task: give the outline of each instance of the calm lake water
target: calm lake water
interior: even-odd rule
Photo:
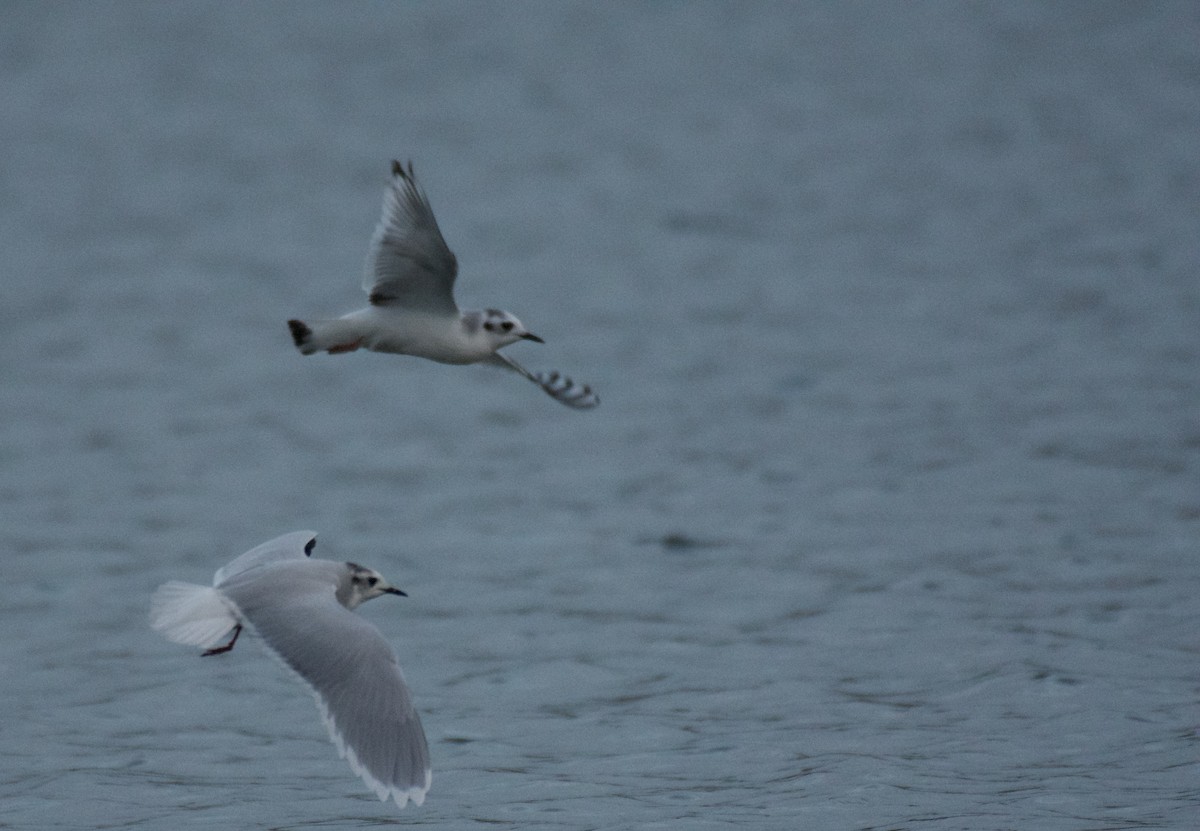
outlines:
[[[25,829],[425,827],[527,829],[1193,829],[1200,814],[1200,139],[1200,13],[1194,3],[209,3],[8,3],[0,28],[1,408],[0,827]],[[379,803],[335,755],[308,694],[250,642],[215,660],[164,641],[145,624],[150,592],[167,578],[204,582],[225,561],[271,536],[302,527],[320,531],[318,554],[375,566],[411,596],[360,610],[395,643],[430,738],[435,784],[423,808]],[[600,409],[573,413],[511,374],[377,355],[299,357],[283,322],[357,308],[362,261],[393,158],[412,159],[460,262],[460,302],[510,309],[548,342],[510,347],[530,369],[560,369],[600,391]]]

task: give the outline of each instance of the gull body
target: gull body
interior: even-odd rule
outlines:
[[[217,571],[211,587],[173,581],[160,586],[151,600],[150,626],[174,642],[205,648],[205,657],[230,652],[244,627],[257,633],[270,654],[279,660],[312,690],[331,738],[341,754],[380,799],[393,798],[401,808],[411,799],[420,806],[432,782],[427,742],[395,654],[378,629],[351,611],[365,601],[387,594],[405,595],[374,570],[351,563],[311,558],[316,534],[304,531],[284,535],[248,551]]]
[[[542,339],[528,330],[514,314],[494,308],[461,312],[452,295],[457,274],[457,260],[443,239],[429,201],[411,169],[393,160],[391,184],[385,194],[382,216],[371,241],[363,284],[371,305],[335,319],[310,321],[290,319],[288,325],[297,349],[306,356],[322,351],[336,355],[360,349],[419,357],[447,364],[485,363],[511,370],[541,386],[551,397],[576,409],[594,408],[600,401],[587,385],[580,385],[555,372],[531,372],[499,350],[522,339],[542,343]]]
[[[307,354],[323,349],[334,354],[361,348],[372,351],[414,356],[448,364],[467,364],[489,361],[499,347],[524,337],[531,340],[537,337],[527,333],[516,337],[498,338],[494,333],[483,328],[486,312],[466,312],[452,320],[440,315],[381,306],[369,306],[336,319],[312,324],[312,335],[300,349]]]

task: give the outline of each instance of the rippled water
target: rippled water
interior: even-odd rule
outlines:
[[[258,4],[10,3],[0,30],[0,245],[3,249],[0,486],[5,532],[0,620],[0,826],[19,828],[489,826],[504,828],[1192,829],[1200,802],[1197,531],[1200,526],[1200,17],[1191,4]],[[412,597],[361,609],[395,643],[429,732],[436,773],[427,803],[401,813],[375,800],[334,754],[307,694],[250,643],[212,661],[160,639],[144,622],[150,591],[166,578],[199,581],[249,546],[296,527],[321,531],[320,554],[376,566]],[[605,404],[592,414],[568,411],[512,375],[376,355],[300,358],[283,320],[355,308],[361,263],[392,157],[413,158],[461,265],[460,301],[512,309],[548,342],[512,348],[533,369],[560,369],[597,387]]]

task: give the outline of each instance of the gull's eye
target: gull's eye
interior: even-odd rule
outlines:
[[[378,578],[373,576],[367,579],[367,584],[373,588],[378,582]]]
[[[513,328],[514,324],[510,321],[506,321],[501,324],[504,331],[509,331]]]

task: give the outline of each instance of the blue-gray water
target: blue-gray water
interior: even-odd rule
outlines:
[[[7,3],[0,28],[1,544],[0,641],[0,828],[371,827],[594,829],[1192,829],[1200,812],[1200,14],[1193,3],[515,3]],[[166,578],[205,582],[220,564],[266,538],[300,527],[321,531],[320,554],[375,566],[412,595],[361,609],[396,645],[429,733],[436,774],[426,805],[401,812],[373,798],[329,745],[310,696],[249,641],[219,660],[167,643],[145,625],[149,593]],[[412,158],[461,264],[460,301],[511,309],[548,342],[509,350],[533,369],[560,369],[599,389],[601,409],[572,413],[514,375],[378,355],[299,357],[283,321],[358,307],[361,263],[393,157]]]

